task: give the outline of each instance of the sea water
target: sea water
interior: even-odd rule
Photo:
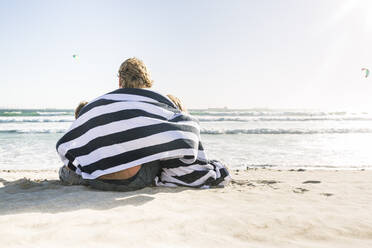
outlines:
[[[199,119],[201,130],[201,137],[209,159],[218,159],[233,168],[260,167],[291,168],[372,169],[372,114],[367,112],[328,111],[310,110],[254,109],[239,110],[219,109],[202,109],[198,110],[190,110],[190,114]],[[74,119],[72,110],[43,110],[1,109],[0,114],[0,169],[4,170],[13,169],[29,170],[40,169],[55,169],[61,166],[61,162],[55,150],[55,145],[57,141],[69,127]]]

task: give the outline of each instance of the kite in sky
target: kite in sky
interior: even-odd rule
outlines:
[[[365,68],[360,69],[363,71],[365,71],[365,77],[366,79],[369,75],[369,69]]]

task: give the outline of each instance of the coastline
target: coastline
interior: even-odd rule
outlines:
[[[252,169],[246,170],[231,170],[233,181],[228,187],[205,190],[185,188],[147,188],[133,192],[106,192],[96,191],[83,186],[61,186],[58,181],[57,170],[0,170],[0,226],[2,230],[0,237],[4,246],[11,247],[63,247],[67,246],[76,247],[86,246],[93,247],[114,247],[126,245],[130,247],[224,247],[319,247],[349,247],[353,245],[360,247],[372,247],[372,170],[312,170]]]

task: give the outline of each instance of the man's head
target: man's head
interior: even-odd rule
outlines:
[[[119,79],[119,87],[122,88],[151,88],[152,86],[153,81],[152,81],[145,65],[142,61],[136,58],[129,58],[122,63],[119,69],[118,75]]]

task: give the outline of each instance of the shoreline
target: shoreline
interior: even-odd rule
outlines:
[[[229,167],[230,171],[234,172],[238,171],[239,172],[243,171],[262,170],[274,171],[283,172],[294,172],[317,171],[336,171],[334,172],[341,171],[372,171],[372,167],[368,166],[369,167],[360,167],[356,168],[350,167],[333,168],[325,167],[306,167],[302,166],[296,167],[274,167],[270,166],[264,167],[251,167],[247,166],[245,167],[232,167],[234,168]],[[58,173],[59,168],[54,168],[56,169],[0,169],[0,173],[8,173],[27,172],[31,173],[44,172],[54,172]]]

